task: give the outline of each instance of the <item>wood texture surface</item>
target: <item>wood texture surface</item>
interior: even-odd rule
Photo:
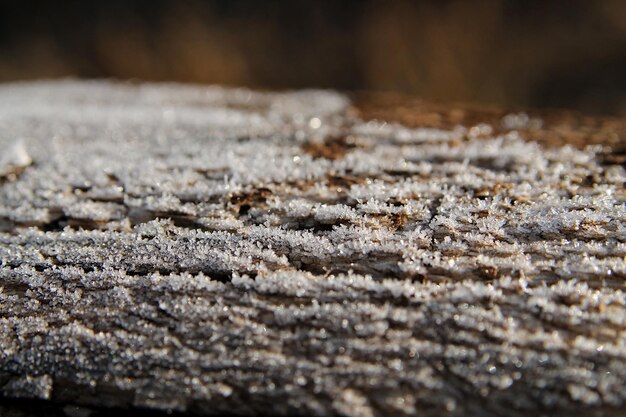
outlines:
[[[432,104],[405,97],[362,94],[350,97],[329,91],[270,93],[179,85],[65,81],[0,86],[0,391],[5,398],[37,398],[62,413],[146,409],[197,414],[360,416],[414,415],[429,416],[624,415],[626,403],[626,224],[624,154],[625,121],[563,112],[526,112]],[[21,401],[0,405],[6,415],[34,412]]]

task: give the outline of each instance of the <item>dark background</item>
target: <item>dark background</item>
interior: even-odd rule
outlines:
[[[326,87],[347,90],[397,91],[421,96],[431,100],[491,103],[511,106],[576,108],[591,113],[626,115],[626,0],[518,1],[490,0],[470,1],[310,1],[237,0],[211,1],[0,1],[0,81],[64,77],[107,78],[215,83],[266,88]]]

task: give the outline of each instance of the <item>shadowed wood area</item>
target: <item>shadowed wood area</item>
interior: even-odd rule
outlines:
[[[60,81],[1,85],[0,91],[0,386],[2,415],[121,415],[139,410],[190,415],[492,416],[563,415],[615,416],[624,414],[626,370],[626,202],[624,161],[625,121],[558,111],[542,112],[437,105],[409,97],[363,94],[348,96],[332,91],[259,92],[242,89],[165,84]]]

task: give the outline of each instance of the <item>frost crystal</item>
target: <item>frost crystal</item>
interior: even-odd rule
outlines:
[[[65,81],[5,85],[0,88],[0,391],[5,396],[44,398],[83,405],[151,407],[166,410],[188,410],[202,414],[349,415],[354,416],[500,414],[505,410],[523,414],[544,410],[626,406],[626,303],[624,280],[626,276],[626,175],[622,166],[605,164],[597,148],[548,147],[523,139],[524,128],[544,132],[542,120],[520,113],[506,116],[496,123],[447,128],[415,127],[356,118],[346,97],[329,91],[266,93],[210,87]]]

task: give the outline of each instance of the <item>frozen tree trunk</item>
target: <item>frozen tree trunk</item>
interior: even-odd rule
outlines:
[[[81,82],[55,82],[0,86],[0,369],[1,415],[23,415],[25,403],[6,403],[10,398],[38,398],[43,406],[81,406],[80,416],[95,408],[151,409],[201,414],[361,416],[623,415],[626,411],[625,203],[624,121],[558,113],[531,114],[439,107],[415,100],[381,96],[349,98],[332,92],[307,91],[275,94],[202,87]]]

